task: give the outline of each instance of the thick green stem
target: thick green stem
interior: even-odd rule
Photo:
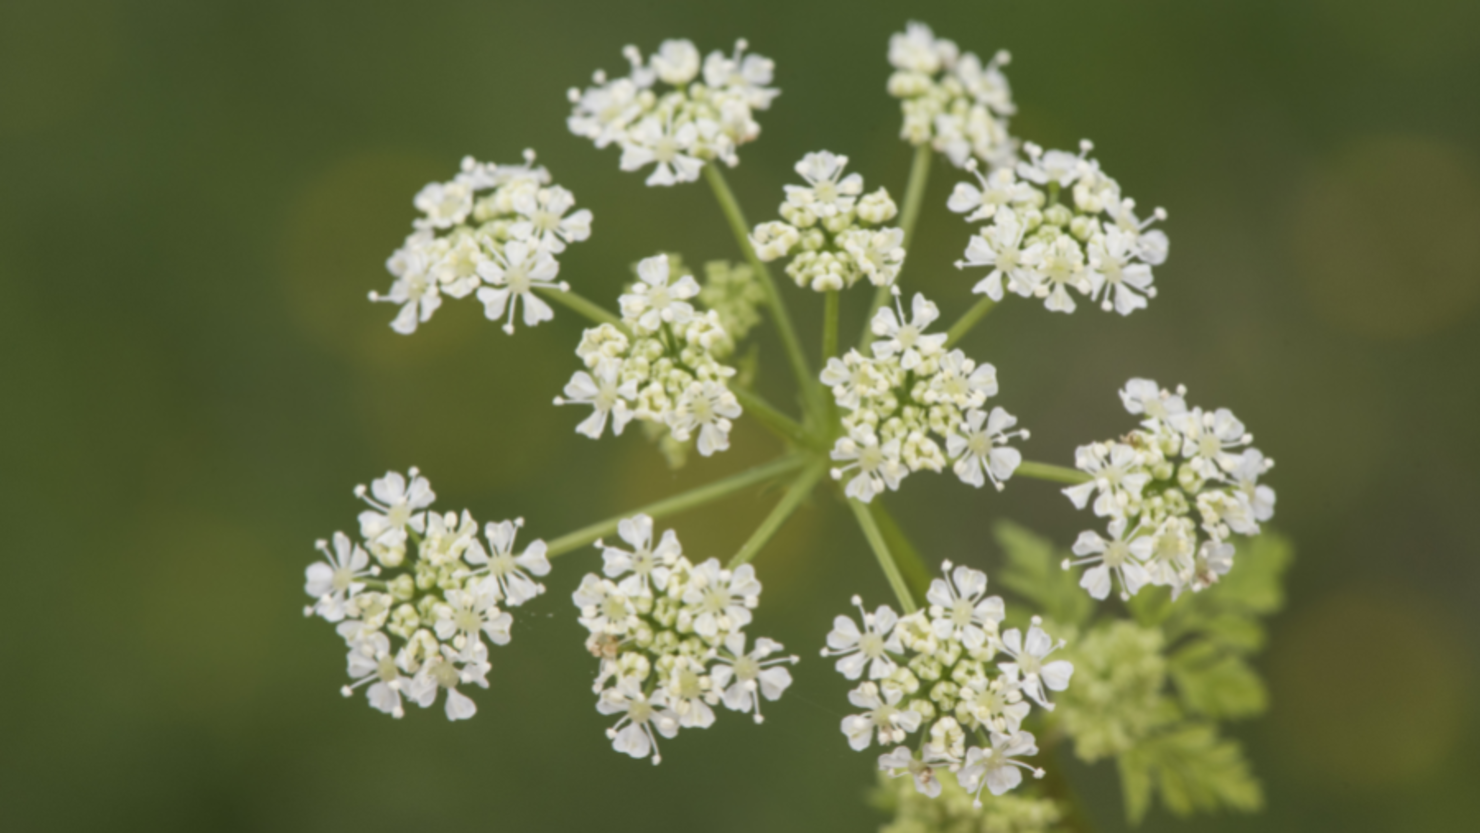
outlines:
[[[988,297],[984,296],[975,304],[949,329],[945,346],[949,347],[955,344],[968,332],[989,312],[996,306],[996,302]]]
[[[621,520],[639,514],[644,514],[658,518],[709,503],[802,466],[812,457],[805,455],[787,455],[757,467],[630,511],[574,531],[548,542],[546,555],[553,557],[586,545],[614,532]]]
[[[900,218],[900,227],[903,232],[902,244],[908,254],[922,205],[934,152],[928,143],[917,146],[905,192]],[[876,289],[859,341],[860,350],[868,345],[871,333],[870,328],[874,315],[888,300],[891,287],[883,286]]]
[[[818,461],[804,471],[791,485],[781,500],[726,566],[733,569],[750,561],[755,555],[770,539],[807,496],[811,493],[818,480],[827,469],[825,462]]]
[[[754,417],[764,426],[778,436],[790,442],[805,443],[807,439],[806,433],[800,424],[780,411],[753,392],[737,386],[730,389],[747,413]]]
[[[870,546],[873,550],[883,571],[905,614],[914,613],[918,606],[908,587],[876,521],[867,505],[855,499],[848,499],[848,503]]]
[[[1094,479],[1091,475],[1075,469],[1049,464],[1027,461],[1023,461],[1015,471],[1015,475],[1072,485],[1087,482]]]
[[[542,296],[562,305],[595,322],[612,324],[627,334],[628,329],[619,316],[615,315],[599,305],[573,292],[541,287],[535,287],[536,291]]]
[[[825,302],[823,328],[823,336],[820,365],[826,366],[829,359],[837,355],[838,345],[839,290],[830,290],[825,293]]]
[[[750,228],[738,203],[715,162],[704,165],[704,173],[711,186],[741,249],[758,278],[798,383],[803,391],[803,399],[809,413],[820,415],[822,399],[818,394],[819,386],[811,371],[786,308],[767,266],[757,256],[749,238]]]

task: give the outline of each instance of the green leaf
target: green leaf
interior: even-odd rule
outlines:
[[[994,534],[1005,555],[1005,562],[997,577],[1001,584],[1036,606],[1045,617],[1059,624],[1077,626],[1083,624],[1094,610],[1094,602],[1078,584],[1075,574],[1062,569],[1061,564],[1067,553],[1056,550],[1052,542],[1012,522],[1004,520],[995,525]]]
[[[1173,814],[1184,817],[1194,812],[1209,812],[1224,808],[1247,812],[1258,810],[1263,804],[1262,791],[1236,741],[1219,738],[1215,727],[1209,724],[1186,723],[1149,738],[1118,757],[1128,822],[1138,826],[1148,810],[1153,793],[1159,794],[1162,804]]]
[[[1240,657],[1224,651],[1213,641],[1199,640],[1178,649],[1171,655],[1168,668],[1184,707],[1190,712],[1213,718],[1241,718],[1261,713],[1267,709],[1267,693],[1259,676]]]
[[[1284,604],[1283,575],[1291,560],[1292,548],[1288,540],[1273,532],[1266,532],[1254,538],[1239,540],[1232,570],[1216,584],[1201,592],[1186,594],[1164,611],[1164,629],[1169,640],[1174,642],[1190,635],[1200,635],[1215,642],[1227,650],[1249,654],[1263,645],[1263,630],[1255,618],[1275,612]],[[1138,613],[1153,611],[1154,602],[1149,600],[1137,607]]]

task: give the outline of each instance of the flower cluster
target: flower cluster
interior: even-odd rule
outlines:
[[[1114,576],[1122,587],[1122,598],[1129,598],[1147,583],[1170,587],[1174,598],[1185,590],[1199,591],[1214,583],[1233,566],[1234,546],[1227,542],[1232,533],[1255,536],[1274,513],[1275,492],[1257,481],[1274,463],[1250,444],[1253,438],[1228,408],[1209,411],[1187,406],[1185,386],[1171,392],[1146,379],[1131,379],[1119,394],[1128,412],[1143,417],[1140,428],[1115,441],[1098,442],[1076,448],[1076,467],[1094,479],[1063,490],[1079,509],[1091,505],[1095,515],[1108,519],[1108,538],[1090,530],[1081,533],[1072,550],[1078,558],[1064,561],[1064,567],[1089,566],[1080,583],[1096,599],[1106,599]]]
[[[758,308],[764,303],[765,295],[750,266],[720,260],[704,263],[705,281],[697,297],[702,306],[718,315],[721,326],[734,343],[743,340],[761,320]]]
[[[658,763],[657,734],[671,739],[682,728],[707,728],[716,720],[713,707],[721,703],[731,710],[752,713],[756,723],[762,722],[761,699],[777,701],[793,680],[784,665],[798,661],[794,656],[773,657],[783,646],[767,638],[757,638],[747,653],[745,627],[750,624],[762,588],[749,564],[728,571],[713,558],[696,566],[684,557],[676,534],[670,529],[655,541],[652,518],[642,514],[619,522],[618,533],[631,550],[596,542],[604,558],[603,576],[588,573],[572,597],[590,634],[585,645],[602,662],[593,690],[599,695],[598,712],[622,717],[607,733],[617,751]]]
[[[989,478],[999,491],[1021,461],[1021,453],[1005,444],[1015,437],[1028,438],[1027,430],[1011,430],[1018,420],[999,406],[985,411],[986,400],[998,392],[995,368],[989,363],[977,364],[958,349],[945,351],[946,334],[925,331],[940,316],[936,305],[917,292],[913,299],[911,317],[906,317],[896,289],[895,308],[882,307],[873,320],[872,358],[852,349],[843,358],[831,358],[821,373],[821,381],[830,387],[837,404],[848,412],[841,418],[846,433],[836,441],[830,456],[843,464],[830,472],[835,480],[850,477],[845,493],[866,503],[886,487],[895,491],[905,475],[925,469],[941,472],[949,461],[961,481],[981,488]]]
[[[1010,87],[1000,68],[1010,63],[1010,54],[1002,50],[984,64],[973,52],[962,53],[953,41],[936,38],[928,25],[912,21],[904,32],[891,36],[888,58],[895,69],[888,82],[888,94],[900,99],[904,119],[900,136],[916,146],[928,143],[960,168],[974,157],[992,167],[1011,166],[1017,148],[1008,131],[1008,118],[1015,113]]]
[[[797,252],[785,269],[800,287],[822,291],[837,290],[854,285],[863,276],[876,286],[892,285],[901,268],[905,255],[902,229],[884,225],[895,218],[899,210],[884,188],[863,195],[863,179],[857,172],[842,176],[848,157],[825,151],[806,154],[794,169],[807,182],[806,186],[785,185],[786,198],[778,210],[784,221],[763,222],[752,231],[751,243],[761,261],[769,262]]]
[[[737,147],[758,137],[760,129],[753,112],[767,109],[780,91],[770,86],[775,63],[757,54],[746,55],[747,42],[739,40],[732,55],[714,51],[701,62],[700,53],[691,40],[665,40],[646,60],[634,45],[622,51],[632,67],[628,75],[610,80],[602,70],[593,75],[594,86],[568,91],[574,110],[566,122],[572,133],[592,140],[599,149],[614,144],[622,148],[621,169],[634,172],[650,165],[654,166],[645,183],[650,186],[697,180],[705,163],[717,159],[732,167],[738,164]]]
[[[535,578],[549,573],[545,542],[536,540],[516,555],[515,538],[523,519],[486,524],[479,538],[479,526],[468,512],[440,514],[429,509],[435,498],[428,481],[413,467],[406,477],[395,471],[355,491],[370,507],[359,516],[362,544],[337,531],[332,542],[317,542],[325,558],[307,567],[305,591],[316,600],[304,612],[333,622],[348,646],[348,672],[353,682],[341,690],[346,697],[368,683],[367,697],[373,708],[398,718],[404,714],[403,697],[425,708],[434,704],[440,690],[446,689],[445,712],[450,720],[468,719],[476,713],[475,703],[457,688],[470,683],[487,688],[488,648],[483,639],[500,646],[509,643],[512,615],[504,608],[517,607],[545,591]],[[416,552],[408,561],[408,545],[415,544]]]
[[[1041,778],[1043,771],[1017,759],[1037,754],[1034,736],[1020,727],[1034,703],[1051,711],[1048,691],[1065,691],[1074,670],[1070,662],[1047,658],[1064,643],[1050,639],[1036,616],[1026,634],[1015,628],[998,633],[1006,611],[1001,597],[986,595],[987,576],[981,571],[944,562],[941,570],[948,577],[934,580],[927,595],[928,608],[900,617],[886,604],[869,613],[855,595],[862,626],[847,616],[837,616],[822,656],[837,656],[836,669],[850,680],[868,678],[849,694],[850,703],[866,711],[844,718],[840,727],[854,750],[862,751],[875,742],[888,751],[879,757],[879,768],[893,775],[912,774],[918,792],[934,797],[940,793],[939,768],[953,772],[966,790],[979,796],[983,788],[998,796],[1018,785],[1024,768]],[[922,743],[905,744],[907,737],[918,732]]]
[[[553,318],[553,310],[533,292],[536,288],[566,291],[569,285],[555,281],[560,267],[555,256],[563,252],[567,243],[588,239],[592,215],[587,209],[571,211],[575,199],[569,190],[552,184],[547,169],[533,166],[534,152],[526,151],[524,165],[500,165],[463,158],[460,172],[449,182],[427,184],[414,198],[415,207],[423,214],[413,222],[414,231],[386,263],[395,280],[388,294],[370,292],[370,300],[394,303],[402,307],[390,326],[399,333],[411,334],[441,306],[443,294],[459,299],[475,292],[491,321],[508,317],[503,329],[513,334],[516,308],[522,300],[524,322],[528,327]]]
[[[1086,157],[1093,145],[1085,140],[1078,155],[1064,151],[1045,151],[1030,142],[1025,147],[1029,159],[984,175],[973,162],[966,165],[978,181],[958,183],[947,203],[952,212],[967,214],[966,221],[992,220],[969,242],[958,268],[987,266],[991,271],[972,290],[1000,302],[1006,289],[1024,297],[1042,297],[1048,310],[1072,313],[1076,307],[1070,288],[1125,316],[1145,306],[1154,293],[1151,266],[1163,264],[1168,252],[1168,237],[1148,225],[1167,216],[1160,207],[1145,221],[1136,218],[1134,200],[1122,197],[1119,184],[1100,170],[1098,161]],[[1067,194],[1073,194],[1070,201],[1060,201]]]
[[[729,448],[728,432],[743,410],[725,382],[736,372],[719,360],[733,351],[734,343],[714,309],[700,314],[689,301],[702,291],[690,274],[675,275],[674,261],[664,254],[642,260],[637,267],[639,281],[619,299],[623,325],[603,324],[585,331],[576,351],[588,370],[577,371],[555,403],[590,405],[594,412],[575,429],[594,439],[601,437],[609,417],[615,433],[620,434],[631,419],[638,419],[664,427],[675,441],[684,442],[697,435],[698,450],[704,457]]]

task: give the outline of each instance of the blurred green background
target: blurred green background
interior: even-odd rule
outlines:
[[[886,38],[913,17],[982,55],[1011,48],[1017,134],[1056,147],[1092,136],[1104,166],[1143,206],[1166,205],[1172,249],[1151,308],[1126,319],[1089,309],[1068,318],[1019,301],[998,310],[963,346],[999,367],[1003,403],[1033,429],[1028,458],[1068,464],[1075,444],[1130,428],[1114,391],[1133,374],[1189,384],[1194,402],[1236,409],[1277,465],[1278,526],[1299,545],[1290,598],[1262,662],[1273,692],[1270,716],[1239,728],[1268,790],[1266,814],[1179,823],[1155,811],[1145,830],[1375,831],[1480,829],[1475,507],[1480,504],[1480,108],[1480,5],[1462,0],[1275,2],[781,2],[150,3],[6,0],[0,7],[0,502],[8,526],[6,627],[0,630],[0,828],[7,830],[225,830],[554,829],[871,830],[881,820],[860,798],[872,782],[872,757],[851,752],[837,730],[845,685],[824,661],[806,661],[762,728],[736,718],[668,742],[660,768],[612,753],[588,688],[593,668],[567,599],[595,552],[560,558],[544,600],[522,610],[472,722],[450,726],[437,709],[394,721],[340,696],[344,651],[329,627],[300,615],[312,540],[355,523],[351,487],[391,468],[421,465],[447,508],[469,506],[481,520],[525,515],[532,535],[551,536],[764,458],[774,442],[744,422],[729,453],[671,474],[637,431],[596,444],[571,433],[579,415],[547,407],[575,366],[576,315],[506,338],[472,302],[450,304],[409,340],[387,328],[393,309],[363,300],[390,283],[381,263],[407,231],[417,187],[452,175],[462,154],[510,162],[529,146],[595,215],[594,236],[564,256],[562,277],[608,303],[636,258],[676,248],[692,262],[738,255],[703,184],[653,190],[565,130],[566,91],[599,67],[622,70],[621,46],[689,36],[706,52],[743,35],[777,63],[782,94],[730,179],[753,219],[768,217],[799,155],[823,147],[848,154],[868,180],[901,195],[911,151],[897,139],[898,105],[884,94]],[[861,538],[829,498],[801,512],[756,563],[768,590],[755,627],[809,658],[852,592],[882,601],[888,593]],[[1086,523],[1049,484],[1016,480],[1003,496],[922,474],[888,502],[927,555],[994,568],[991,519],[1009,515],[1067,544]],[[955,175],[939,162],[904,285],[929,291],[946,310],[968,303],[969,282],[952,268],[967,232],[942,206]],[[675,522],[691,554],[724,556],[738,546],[775,496],[750,494]],[[1113,767],[1073,768],[1101,831],[1123,829]],[[786,393],[778,345],[762,335],[775,399]],[[817,305],[793,291],[810,334]]]

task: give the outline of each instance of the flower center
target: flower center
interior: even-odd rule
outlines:
[[[454,623],[457,629],[465,633],[472,633],[478,630],[482,625],[482,619],[481,615],[469,608],[458,609],[453,618]]]
[[[968,599],[961,598],[956,600],[953,604],[951,617],[953,623],[958,627],[963,627],[971,623],[974,613],[974,607]]]
[[[736,678],[742,681],[747,681],[756,679],[761,671],[760,666],[758,662],[750,657],[741,657],[734,662],[733,667]]]
[[[869,632],[864,634],[860,639],[859,644],[861,653],[865,656],[871,659],[882,657],[885,653],[884,640],[882,636],[876,633]]]
[[[505,271],[504,278],[506,284],[514,294],[524,294],[530,291],[532,282],[524,266],[522,265],[512,266]]]

